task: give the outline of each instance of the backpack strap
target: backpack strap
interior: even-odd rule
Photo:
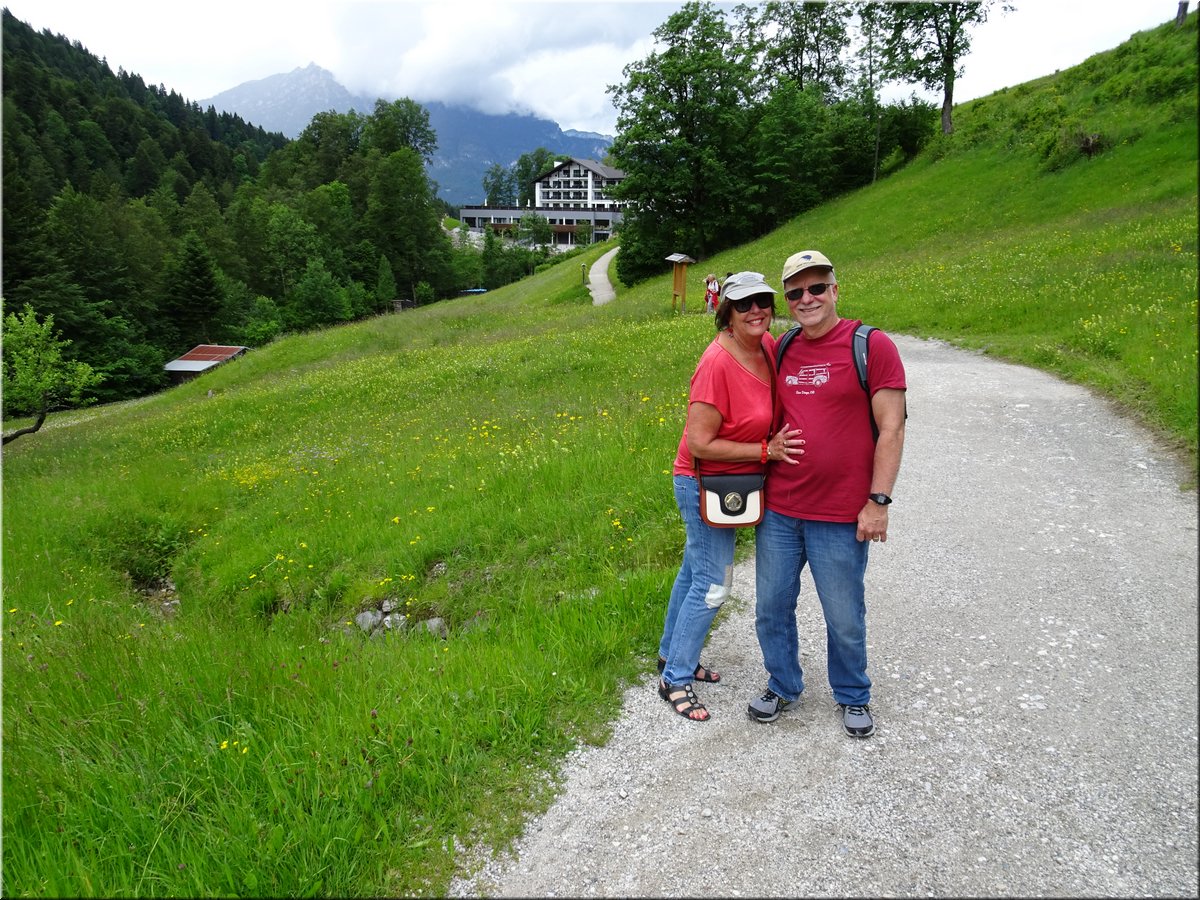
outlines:
[[[861,388],[870,395],[868,380],[868,371],[867,367],[868,359],[869,335],[878,329],[874,326],[859,324],[854,333],[852,343],[852,350],[855,367]]]
[[[801,326],[797,325],[792,327],[781,336],[777,344],[776,351],[776,363],[775,367],[777,371],[781,368],[784,353],[791,342],[801,332]]]
[[[861,324],[855,330],[852,341],[852,355],[858,379],[861,387],[867,395],[868,407],[873,440],[878,440],[879,433],[871,405],[871,394],[868,382],[868,362],[869,336],[877,327]]]

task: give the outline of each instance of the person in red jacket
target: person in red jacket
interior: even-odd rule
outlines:
[[[876,728],[869,708],[871,682],[867,674],[865,576],[870,544],[887,540],[889,504],[901,461],[905,427],[906,374],[894,341],[880,330],[869,335],[867,392],[860,384],[852,355],[852,336],[860,322],[839,317],[837,306],[839,288],[832,263],[818,250],[794,253],[784,264],[782,282],[789,311],[802,330],[785,350],[776,379],[776,404],[784,427],[802,429],[805,440],[804,457],[782,457],[770,465],[766,481],[766,512],[756,531],[756,630],[769,678],[765,693],[750,702],[747,713],[757,722],[770,722],[798,702],[804,687],[795,614],[802,570],[807,564],[826,623],[828,680],[847,735],[868,738]],[[872,413],[879,432],[876,440],[871,427]]]

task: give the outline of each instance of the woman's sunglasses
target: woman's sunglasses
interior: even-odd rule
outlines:
[[[749,311],[752,305],[756,305],[761,309],[773,309],[774,305],[774,299],[773,295],[767,294],[758,294],[729,301],[731,305],[738,313],[745,313]]]

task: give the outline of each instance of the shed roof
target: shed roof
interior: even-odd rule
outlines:
[[[164,369],[169,372],[201,372],[241,355],[250,348],[243,346],[201,344],[181,356],[165,364]]]

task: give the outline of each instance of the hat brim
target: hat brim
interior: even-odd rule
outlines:
[[[738,300],[747,297],[763,294],[768,294],[774,296],[777,292],[764,283],[760,283],[755,284],[743,285],[737,285],[728,289],[724,296],[728,300]]]

